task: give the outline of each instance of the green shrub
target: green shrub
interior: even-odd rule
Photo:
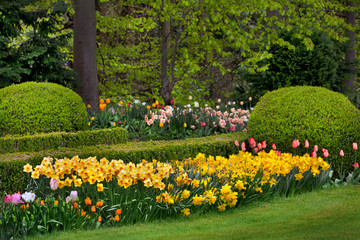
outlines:
[[[268,144],[275,143],[278,149],[284,152],[291,152],[301,154],[312,152],[312,147],[316,144],[319,148],[318,156],[322,156],[322,148],[327,149],[330,154],[329,161],[336,170],[340,166],[349,170],[354,162],[354,156],[355,152],[352,148],[352,143],[360,140],[360,112],[344,95],[319,87],[300,87],[294,87],[284,88],[265,94],[259,101],[252,112],[248,124],[248,133],[250,137],[254,137],[258,141],[266,140]],[[299,139],[302,144],[298,149],[292,149],[292,140]],[[304,149],[304,143],[305,138],[310,142],[310,149]],[[341,149],[346,153],[344,157],[338,156]]]
[[[59,132],[38,134],[34,135],[26,136],[22,136],[18,137],[8,136],[0,138],[0,153],[25,152],[40,151],[50,149],[56,149],[60,147],[65,147],[72,148],[85,145],[88,146],[100,144],[106,144],[110,145],[115,144],[126,143],[128,140],[128,133],[126,129],[120,128],[114,128],[110,129],[105,129],[84,131],[80,131],[73,133]]]
[[[26,185],[29,181],[28,175],[23,170],[23,166],[28,163],[34,166],[40,164],[44,157],[50,156],[58,159],[67,157],[69,158],[77,155],[81,158],[87,158],[95,155],[99,159],[104,157],[110,160],[115,159],[121,159],[126,163],[130,162],[139,163],[143,159],[150,161],[154,159],[166,162],[169,160],[182,160],[188,157],[194,157],[200,152],[208,155],[217,156],[215,155],[227,156],[238,153],[240,149],[234,145],[234,140],[243,141],[247,138],[245,134],[241,132],[225,134],[209,137],[188,139],[184,140],[162,141],[134,142],[130,142],[126,144],[110,145],[101,145],[85,147],[80,147],[76,149],[63,149],[43,152],[23,153],[17,153],[0,155],[0,196],[5,193],[12,193],[23,190]]]
[[[43,83],[27,82],[0,89],[0,136],[4,136],[8,134],[13,135],[23,135],[39,133],[67,131],[65,132],[85,130],[87,122],[87,116],[86,107],[79,95],[71,90],[57,84],[51,83]]]

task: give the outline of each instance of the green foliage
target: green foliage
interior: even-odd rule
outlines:
[[[10,3],[4,5],[0,4],[0,52],[0,88],[8,86],[14,83],[19,83],[28,81],[49,82],[57,83],[75,89],[78,85],[74,80],[74,72],[69,68],[68,56],[64,48],[68,47],[71,34],[68,30],[64,30],[62,18],[66,12],[68,6],[62,1],[50,4],[45,8],[33,5],[38,1],[30,1],[20,0]]]
[[[161,35],[163,22],[169,23],[169,33],[167,37],[167,74],[170,82],[174,84],[172,95],[176,103],[186,104],[187,97],[191,95],[201,103],[209,102],[222,92],[226,93],[226,88],[232,81],[233,74],[240,66],[253,73],[257,71],[263,72],[267,69],[262,62],[271,59],[270,46],[278,46],[286,48],[294,48],[292,43],[280,36],[278,31],[274,31],[274,26],[285,31],[289,31],[296,26],[296,38],[304,44],[304,49],[309,50],[315,48],[311,38],[312,29],[325,32],[330,37],[340,42],[345,41],[341,29],[344,25],[344,20],[335,14],[339,11],[343,11],[343,6],[339,3],[330,3],[326,0],[316,2],[307,0],[300,3],[282,0],[270,1],[260,1],[246,0],[239,2],[233,1],[213,0],[204,2],[198,1],[183,1],[179,2],[167,1],[130,0],[116,3],[112,1],[102,1],[100,5],[101,9],[97,16],[100,33],[98,37],[99,46],[98,51],[98,64],[101,93],[113,99],[120,97],[124,100],[131,100],[135,96],[142,101],[148,101],[159,96],[159,89],[162,84],[160,77],[161,65]],[[280,16],[269,19],[266,15],[266,8],[279,11]]]
[[[72,131],[85,130],[87,119],[86,107],[79,95],[69,89],[54,83],[42,83],[28,82],[22,84],[12,85],[6,88],[0,89],[0,136],[4,136],[8,134],[13,135],[22,135],[48,132],[67,131]]]
[[[298,86],[320,86],[338,92],[345,92],[345,87],[343,84],[343,80],[347,75],[351,73],[351,63],[345,62],[344,58],[345,50],[344,44],[332,39],[323,32],[313,29],[310,38],[313,44],[313,48],[309,50],[297,33],[297,28],[290,31],[281,31],[279,36],[295,47],[282,46],[277,44],[273,44],[268,51],[272,56],[271,58],[260,62],[259,65],[263,66],[267,66],[267,70],[263,72],[259,72],[251,74],[245,68],[240,68],[239,73],[238,83],[235,87],[235,91],[233,95],[235,100],[242,100],[247,99],[247,96],[252,96],[256,102],[262,96],[267,92],[275,90],[283,87]]]
[[[29,176],[23,172],[23,166],[28,163],[34,166],[40,164],[44,157],[50,156],[59,159],[78,155],[79,157],[84,159],[95,156],[100,158],[104,157],[108,159],[121,159],[126,163],[130,162],[139,163],[143,159],[150,161],[154,159],[164,162],[171,160],[182,160],[189,157],[194,157],[200,152],[209,155],[215,156],[219,155],[224,156],[228,156],[239,152],[238,148],[234,144],[235,140],[243,141],[247,137],[242,133],[232,133],[215,136],[174,141],[152,141],[137,143],[139,142],[132,142],[125,144],[111,145],[102,145],[86,147],[77,147],[77,149],[56,150],[33,153],[27,153],[5,154],[0,157],[0,195],[7,193],[13,193],[19,191],[23,191],[29,181]]]
[[[354,160],[355,153],[351,146],[353,142],[359,141],[360,137],[360,111],[350,103],[348,99],[341,94],[319,87],[300,86],[294,87],[284,88],[265,94],[256,105],[249,119],[248,126],[248,133],[250,137],[254,137],[258,141],[266,140],[268,144],[275,143],[279,151],[296,153],[301,155],[305,153],[311,153],[313,148],[309,149],[304,148],[303,144],[296,149],[292,149],[292,141],[297,138],[302,142],[307,139],[310,143],[310,146],[318,145],[319,149],[318,156],[322,155],[321,149],[324,148],[328,150],[330,154],[328,161],[332,166],[335,171],[339,166],[345,169],[349,170]],[[343,158],[339,154],[341,149],[346,153]]]
[[[111,129],[103,129],[88,131],[80,131],[73,133],[59,132],[53,133],[39,134],[27,136],[22,136],[18,137],[8,136],[0,138],[0,153],[25,152],[35,152],[50,149],[57,149],[60,147],[65,147],[72,148],[80,146],[90,146],[100,144],[106,144],[110,145],[114,144],[125,143],[128,141],[128,134],[127,130],[120,128],[115,128]]]

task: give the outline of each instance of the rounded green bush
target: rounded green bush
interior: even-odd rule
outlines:
[[[341,167],[344,169],[350,169],[355,160],[355,152],[352,148],[352,143],[360,140],[360,111],[343,95],[321,87],[299,86],[295,87],[282,88],[268,93],[263,96],[254,108],[249,119],[248,126],[249,137],[253,137],[258,141],[266,140],[269,145],[275,143],[279,151],[286,152],[290,152],[299,154],[312,153],[314,145],[318,145],[319,149],[317,155],[322,157],[322,148],[328,149],[330,156],[326,160],[330,162],[335,169]],[[292,149],[292,140],[299,139],[301,145],[296,149]],[[308,150],[304,146],[304,139],[309,140],[310,146]],[[342,149],[346,154],[342,158],[339,154]]]
[[[51,83],[45,83],[28,82],[20,84],[14,85],[0,89],[0,136],[11,135],[26,135],[38,133],[65,131],[76,131],[85,129],[87,121],[87,112],[86,107],[80,96],[73,91],[57,84]]]

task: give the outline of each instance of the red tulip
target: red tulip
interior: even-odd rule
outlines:
[[[342,149],[340,152],[340,156],[344,156],[344,151]]]
[[[250,138],[249,141],[250,146],[251,148],[255,148],[256,146],[256,142],[254,138]]]
[[[307,140],[306,139],[304,144],[306,149],[307,148],[309,147],[309,141]]]
[[[355,142],[351,145],[353,145],[353,149],[356,150],[358,149],[357,143]]]
[[[174,100],[171,100],[170,102],[171,106],[174,102]]]
[[[316,151],[312,152],[311,156],[316,158],[317,156],[316,152],[314,152]]]
[[[293,148],[297,148],[298,146],[298,144],[296,140],[293,140],[292,145]]]
[[[318,150],[318,146],[316,144],[313,149],[314,152],[317,152]]]
[[[272,147],[273,148],[271,149],[276,150],[276,146],[273,142]]]
[[[323,153],[323,155],[326,159],[329,155],[329,153],[326,149]]]
[[[262,144],[262,148],[265,149],[266,147],[266,141],[263,141]]]
[[[281,151],[276,151],[277,155],[277,156],[281,156]]]
[[[245,142],[242,142],[241,147],[242,151],[246,151],[246,146]]]
[[[359,168],[359,164],[357,163],[356,163],[352,165],[354,168],[358,169]]]

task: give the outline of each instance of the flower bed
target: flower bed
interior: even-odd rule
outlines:
[[[98,107],[95,110],[88,106],[88,111],[89,119],[88,125],[90,129],[96,129],[120,127],[127,129],[131,140],[180,139],[191,137],[200,137],[238,131],[244,131],[250,111],[245,109],[235,107],[235,102],[226,104],[220,104],[214,107],[200,107],[196,101],[191,105],[182,106],[168,105],[169,106],[160,105],[158,101],[150,104],[144,102],[134,101],[134,104],[126,103],[122,101],[115,103],[107,99],[105,101],[101,99]]]
[[[166,217],[197,214],[213,210],[223,211],[246,203],[255,199],[261,199],[269,196],[275,192],[286,194],[302,191],[308,191],[321,186],[329,181],[330,172],[329,165],[323,159],[307,156],[294,156],[290,154],[279,154],[275,151],[261,152],[255,156],[247,152],[242,151],[227,158],[219,156],[214,157],[201,154],[183,161],[160,162],[156,160],[137,163],[125,163],[121,160],[108,160],[104,158],[99,160],[95,157],[82,159],[78,157],[58,159],[44,158],[40,165],[33,167],[28,164],[24,166],[24,171],[31,175],[31,180],[24,194],[7,195],[1,203],[1,212],[0,216],[2,236],[21,236],[41,232],[50,232],[56,230],[66,230],[82,228],[90,228],[147,221]]]

